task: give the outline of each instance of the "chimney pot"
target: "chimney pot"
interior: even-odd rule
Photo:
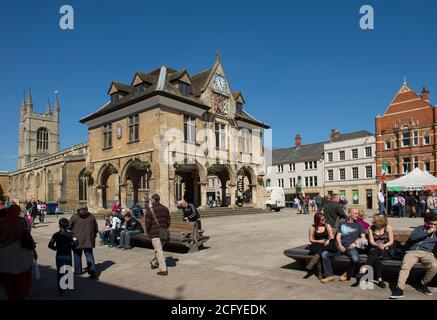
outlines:
[[[422,94],[421,93],[422,100],[429,102],[430,101],[429,98],[430,100],[429,96],[430,92],[429,91],[426,87],[423,87]]]
[[[298,133],[295,137],[295,146],[296,148],[300,148],[301,147],[302,139],[300,135]]]

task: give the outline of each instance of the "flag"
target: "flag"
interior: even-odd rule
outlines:
[[[385,182],[386,176],[386,172],[387,166],[385,160],[382,164],[381,178],[379,179],[381,179],[381,183],[384,184]]]

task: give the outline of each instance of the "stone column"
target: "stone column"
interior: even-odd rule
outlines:
[[[121,207],[126,208],[127,206],[127,184],[119,184],[118,192],[120,193],[119,195],[120,203]]]
[[[237,207],[236,204],[236,185],[231,185],[230,183],[229,188],[229,189],[231,196],[231,204],[230,202],[229,207],[235,208]]]
[[[201,197],[201,201],[200,208],[202,208],[202,209],[207,207],[207,197],[206,186],[206,182],[201,182],[200,185]]]

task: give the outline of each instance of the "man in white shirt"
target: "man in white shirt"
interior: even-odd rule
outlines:
[[[378,193],[378,201],[379,213],[381,214],[385,214],[385,198],[382,188]]]

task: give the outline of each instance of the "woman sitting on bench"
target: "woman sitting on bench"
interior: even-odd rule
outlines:
[[[379,214],[374,217],[372,225],[369,231],[369,239],[370,247],[368,255],[367,265],[372,266],[378,281],[377,285],[382,288],[386,288],[386,285],[382,279],[382,259],[391,259],[388,248],[393,245],[394,241],[394,236],[392,227],[388,225],[387,217],[383,214]],[[364,276],[367,271],[363,266],[357,276],[358,280],[359,279]]]
[[[321,254],[329,245],[330,241],[334,239],[334,234],[331,226],[326,223],[326,219],[324,214],[320,212],[317,212],[314,217],[314,224],[312,224],[309,230],[309,240],[311,244],[308,249],[313,256],[306,268],[310,274],[316,265],[317,267],[317,276],[319,280],[322,280],[322,273]]]

